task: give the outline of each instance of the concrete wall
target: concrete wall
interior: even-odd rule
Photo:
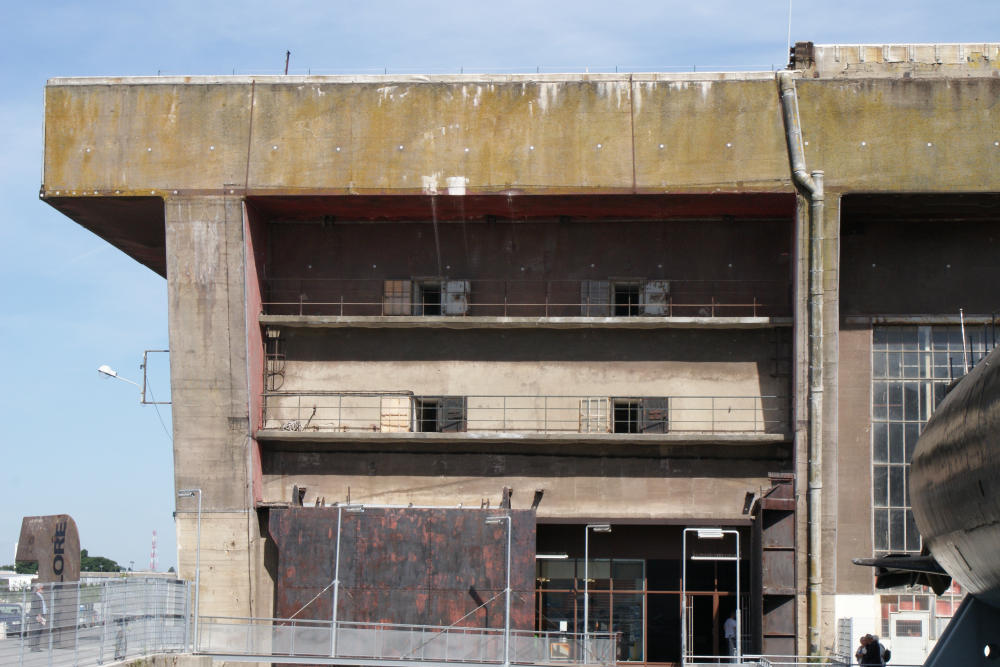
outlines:
[[[240,198],[201,197],[171,199],[166,205],[166,232],[168,267],[168,298],[174,446],[174,472],[176,489],[201,489],[201,614],[252,615],[254,590],[246,584],[253,566],[251,545],[259,538],[250,498],[250,451],[243,262],[243,216]],[[193,580],[197,554],[198,506],[196,497],[177,500],[178,561],[180,577]]]
[[[126,79],[53,79],[46,88],[46,133],[43,196],[55,198],[80,193],[114,196],[209,192],[305,193],[446,192],[450,178],[468,193],[792,191],[777,91],[771,73],[732,75],[525,75],[446,77],[245,77]],[[809,168],[825,170],[829,190],[903,191],[994,190],[997,176],[980,166],[993,160],[1000,121],[984,101],[998,96],[1000,78],[925,79],[812,79],[799,81],[799,103]]]
[[[266,449],[263,462],[265,498],[290,499],[293,485],[307,488],[306,505],[317,499],[378,504],[456,505],[477,506],[486,498],[497,506],[503,486],[515,489],[511,504],[516,510],[530,507],[536,489],[545,490],[537,516],[546,519],[606,519],[612,517],[617,521],[655,519],[720,521],[746,520],[743,508],[746,493],[769,487],[767,473],[788,470],[790,458],[788,445],[713,445],[698,447],[630,447],[625,445],[582,452],[531,447],[521,453],[501,452],[495,445],[486,452],[467,447],[460,453],[443,448],[411,447],[403,449],[366,445],[356,448],[316,444],[289,448],[273,447]]]

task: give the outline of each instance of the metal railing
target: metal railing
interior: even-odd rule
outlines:
[[[450,279],[414,280],[273,278],[265,282],[263,308],[265,314],[356,317],[401,316],[562,317],[774,317],[791,315],[790,283],[779,280],[489,280],[454,280]]]
[[[272,656],[279,662],[283,658],[309,658],[321,663],[367,664],[372,661],[382,664],[418,665],[439,664],[504,664],[504,631],[500,629],[451,626],[434,626],[322,621],[261,618],[209,617],[202,616],[196,653],[230,658]],[[616,636],[606,633],[590,633],[585,642],[583,634],[576,634],[512,630],[510,634],[510,663],[528,665],[615,665]]]
[[[786,430],[787,414],[786,401],[777,396],[697,396],[621,397],[566,395],[507,395],[419,396],[407,393],[349,392],[266,392],[264,396],[264,428],[297,431],[381,432],[386,433],[419,432],[570,433],[592,434],[605,433],[646,434],[675,432],[702,433],[780,433]]]
[[[5,609],[16,606],[21,615],[18,623],[2,623],[4,629],[0,634],[0,665],[65,667],[101,664],[160,653],[182,652],[187,650],[189,636],[189,586],[187,582],[158,579],[141,579],[130,578],[103,582],[92,585],[76,583],[44,583],[37,593],[34,589],[0,594]]]

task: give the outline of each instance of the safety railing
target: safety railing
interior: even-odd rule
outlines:
[[[0,594],[2,610],[21,614],[18,619],[6,614],[0,622],[0,665],[65,667],[96,665],[162,653],[187,651],[189,636],[189,587],[186,581],[128,578],[90,585],[77,583],[49,583],[21,591]]]
[[[450,626],[434,626],[375,623],[341,622],[262,618],[203,617],[199,621],[197,653],[234,659],[273,656],[278,663],[283,658],[311,658],[318,662],[366,664],[371,660],[381,664],[464,664],[575,665],[611,666],[615,663],[615,636],[607,633],[575,634],[511,630],[508,644],[503,629]]]
[[[400,316],[559,317],[605,318],[610,317],[778,317],[791,315],[790,282],[777,280],[475,280],[443,278],[412,280],[272,278],[264,284],[263,313],[271,315],[365,317]]]
[[[645,396],[623,397],[564,395],[504,395],[422,396],[405,393],[345,392],[266,392],[264,396],[264,428],[291,431],[319,431],[400,433],[404,432],[585,433],[655,434],[674,433],[781,433],[787,428],[787,401],[777,396]]]

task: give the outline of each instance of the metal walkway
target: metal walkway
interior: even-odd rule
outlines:
[[[384,667],[481,667],[485,665],[529,665],[571,667],[613,667],[616,658],[615,637],[608,633],[578,634],[511,630],[509,636],[501,629],[447,626],[432,626],[296,620],[252,618],[200,617],[195,653],[233,661],[325,665],[360,665]]]

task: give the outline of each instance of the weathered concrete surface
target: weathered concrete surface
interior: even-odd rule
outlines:
[[[599,455],[476,453],[443,450],[410,452],[386,451],[374,446],[357,451],[338,449],[322,452],[315,447],[307,451],[266,450],[263,461],[265,498],[289,500],[293,485],[309,489],[304,504],[312,504],[317,499],[377,504],[416,505],[462,504],[476,506],[485,498],[498,505],[501,487],[514,488],[512,505],[516,510],[530,507],[535,489],[546,491],[537,512],[540,518],[574,520],[614,517],[616,522],[657,519],[717,522],[748,519],[742,511],[746,493],[769,487],[767,474],[788,465],[787,448],[759,446],[757,458],[733,456],[733,447],[706,447],[688,457],[608,450]]]
[[[249,432],[244,299],[242,203],[234,197],[171,198],[166,207],[169,324],[174,444],[174,473],[176,489],[199,488],[202,492],[201,543],[202,586],[201,614],[253,616],[254,588],[247,583],[259,529],[250,499]],[[193,581],[196,558],[197,499],[178,499],[177,525],[179,552],[179,574]]]
[[[895,76],[901,78],[952,78],[997,76],[1000,70],[1000,45],[993,43],[903,44],[888,44],[816,45],[800,42],[795,45],[791,67],[802,70],[806,77],[823,77],[857,78]]]
[[[455,193],[500,192],[535,193],[791,191],[776,85],[769,75],[681,77],[657,74],[629,75],[402,77],[203,77],[143,79],[52,79],[46,89],[46,142],[43,195],[52,198],[74,192],[110,196],[169,195],[174,192],[245,190],[255,193]],[[1000,78],[902,80],[883,77],[860,80],[803,79],[799,83],[799,100],[809,168],[826,170],[828,190],[906,191],[991,189],[998,182],[994,170],[981,168],[995,160],[998,122],[989,102],[1000,92]]]

